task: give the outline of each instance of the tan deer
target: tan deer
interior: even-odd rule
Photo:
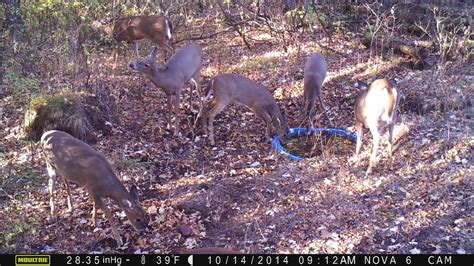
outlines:
[[[356,98],[355,109],[355,117],[357,133],[356,156],[358,156],[362,144],[363,132],[363,126],[369,129],[373,137],[373,146],[368,168],[366,173],[370,174],[375,163],[377,150],[379,145],[381,135],[380,132],[380,128],[386,125],[389,125],[389,157],[392,158],[393,132],[397,117],[397,108],[400,98],[397,91],[390,83],[387,79],[377,79],[371,83],[370,87],[360,92]]]
[[[54,203],[54,195],[55,177],[56,173],[62,176],[65,183],[68,196],[68,207],[72,212],[73,204],[69,186],[69,180],[86,188],[90,196],[93,200],[92,222],[94,227],[96,226],[97,212],[97,207],[101,209],[105,214],[111,225],[113,234],[119,246],[123,244],[122,240],[114,223],[112,214],[103,199],[108,197],[113,199],[124,211],[134,228],[138,231],[144,229],[148,223],[148,217],[140,205],[138,195],[138,190],[136,186],[132,186],[129,193],[114,173],[110,164],[107,159],[87,144],[62,131],[52,130],[44,133],[41,138],[41,143],[46,161],[49,178],[49,183],[51,215],[54,218],[56,214]]]
[[[213,122],[216,115],[220,112],[228,105],[232,103],[245,105],[266,122],[266,138],[271,139],[272,125],[284,144],[287,133],[287,123],[280,110],[271,92],[264,87],[245,77],[235,74],[219,74],[210,81],[206,89],[205,96],[206,100],[210,98],[211,92],[214,96],[214,100],[203,110],[203,126],[204,132],[208,131],[211,144],[215,145],[214,137]]]
[[[133,16],[121,18],[111,22],[111,23],[94,22],[93,27],[104,31],[116,41],[120,43],[125,41],[134,44],[135,53],[138,59],[138,46],[137,41],[143,39],[147,39],[159,46],[165,48],[166,53],[171,53],[173,49],[171,45],[172,33],[172,24],[168,18],[164,16],[150,16],[142,15],[140,16]],[[114,60],[116,60],[117,54],[114,48]]]
[[[196,44],[190,44],[178,50],[165,64],[156,64],[156,57],[157,49],[155,48],[148,57],[140,61],[130,63],[129,66],[132,69],[143,73],[154,83],[156,87],[162,88],[167,95],[168,110],[167,129],[171,128],[171,113],[172,109],[171,102],[173,96],[174,98],[173,107],[175,118],[175,129],[174,134],[176,137],[179,133],[179,123],[178,114],[180,102],[180,98],[184,83],[190,81],[194,84],[198,93],[200,101],[200,106],[202,105],[201,101],[200,86],[200,73],[202,57],[202,51],[200,46]],[[192,89],[189,101],[190,107],[192,107]]]
[[[322,86],[326,76],[327,70],[327,64],[324,56],[319,53],[313,53],[307,60],[305,64],[304,71],[304,86],[303,103],[300,109],[303,116],[303,119],[307,119],[310,127],[314,121],[313,117],[314,117],[316,113],[315,106],[315,101],[317,97],[321,108],[330,124],[332,123],[324,107],[322,100]]]

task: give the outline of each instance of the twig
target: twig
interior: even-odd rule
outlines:
[[[200,40],[209,39],[219,34],[229,32],[231,31],[232,27],[228,27],[220,31],[215,32],[211,34],[205,35],[202,34],[199,36],[192,37],[186,38],[181,39],[174,42],[173,41],[173,45],[184,41],[189,41]]]
[[[16,200],[14,197],[7,193],[4,189],[0,187],[0,191],[14,202],[16,203],[20,203],[20,201]]]
[[[242,24],[238,23],[234,23],[232,19],[228,13],[225,10],[220,1],[217,1],[218,4],[223,13],[226,20],[229,25],[233,27],[236,32],[240,35],[243,41],[249,50],[251,50],[251,47],[246,38],[244,33],[240,30],[239,26]]]

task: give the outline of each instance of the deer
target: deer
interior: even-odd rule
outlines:
[[[396,124],[397,116],[397,109],[400,98],[396,88],[392,86],[390,82],[386,79],[377,79],[371,83],[369,87],[361,91],[357,96],[355,104],[355,126],[357,131],[356,152],[356,156],[357,158],[362,144],[363,132],[363,127],[369,128],[373,138],[373,145],[368,168],[367,169],[366,174],[370,174],[375,163],[376,157],[381,135],[380,129],[387,125],[389,128],[389,143],[388,148],[390,160],[392,157],[393,135],[394,125]]]
[[[50,209],[52,218],[56,220],[56,210],[54,202],[54,194],[56,173],[61,175],[66,187],[68,208],[71,213],[73,210],[73,202],[70,190],[69,181],[73,182],[85,188],[93,201],[92,224],[95,228],[97,224],[97,208],[102,209],[111,226],[113,234],[118,246],[122,246],[123,242],[113,221],[113,216],[111,212],[104,201],[104,198],[112,198],[125,213],[127,217],[136,231],[140,231],[147,227],[148,222],[148,218],[145,212],[140,205],[137,186],[133,185],[129,193],[114,173],[111,165],[106,158],[86,143],[76,138],[65,132],[56,130],[51,130],[44,133],[41,137],[41,143],[43,154],[46,160],[48,176],[48,188],[50,196]]]
[[[215,116],[223,110],[229,104],[234,103],[244,105],[254,112],[257,116],[264,120],[266,124],[266,138],[271,139],[270,135],[273,127],[284,144],[287,136],[287,121],[283,116],[271,92],[263,86],[243,76],[235,74],[219,74],[210,80],[206,88],[205,95],[205,99],[207,102],[213,93],[214,99],[203,110],[203,117],[202,122],[204,133],[209,132],[209,139],[212,145],[215,145],[213,123]]]
[[[166,16],[153,16],[141,15],[139,16],[131,16],[118,19],[110,23],[94,22],[93,27],[104,31],[105,32],[118,43],[126,41],[125,42],[133,43],[137,59],[139,58],[137,41],[143,39],[147,39],[151,41],[156,45],[164,48],[166,53],[170,53],[174,50],[171,45],[172,33],[172,23]],[[116,60],[117,56],[115,49],[114,50],[114,60]]]
[[[136,62],[129,63],[129,68],[142,73],[150,79],[155,86],[161,88],[167,96],[168,115],[167,118],[167,128],[170,129],[171,125],[172,96],[174,96],[173,107],[175,118],[175,127],[174,136],[178,136],[179,132],[179,125],[178,112],[183,84],[186,82],[192,82],[196,89],[199,96],[199,103],[201,108],[202,104],[200,89],[200,73],[202,58],[202,50],[200,46],[196,44],[190,44],[178,50],[165,64],[156,64],[156,58],[157,48],[155,47],[147,58]],[[192,88],[188,104],[192,107]]]
[[[324,56],[319,53],[314,53],[309,56],[306,62],[304,68],[304,85],[303,102],[300,108],[300,113],[302,114],[303,118],[308,120],[308,125],[311,126],[314,120],[312,117],[315,115],[315,101],[317,97],[319,102],[327,120],[332,124],[322,102],[322,86],[326,76],[327,70],[327,64]]]

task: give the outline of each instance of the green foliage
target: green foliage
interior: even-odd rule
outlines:
[[[381,212],[383,211],[379,212],[379,215],[384,217],[389,220],[393,220],[397,217],[396,216],[393,212],[388,211],[386,212]]]
[[[29,107],[30,110],[43,110],[47,113],[56,117],[62,117],[64,113],[73,113],[80,104],[80,99],[73,93],[66,89],[62,93],[56,94],[41,93],[33,97],[30,102]]]
[[[81,98],[68,90],[66,89],[59,93],[50,94],[42,93],[37,95],[31,99],[28,110],[25,114],[24,125],[24,130],[27,139],[38,141],[45,130],[56,129],[65,131],[78,138],[86,141],[92,139],[92,128],[87,114],[82,107]]]
[[[305,13],[304,9],[294,8],[296,9],[293,9],[287,12],[286,15],[290,17],[295,18],[303,19]]]
[[[318,16],[323,21],[327,20],[326,16],[323,14],[318,14],[314,8],[309,8],[306,12],[305,21],[307,24],[314,27],[315,26],[319,23],[318,20]]]
[[[38,218],[29,216],[25,219],[19,220],[11,220],[15,222],[5,223],[3,227],[4,241],[3,241],[5,249],[17,249],[16,245],[13,240],[20,237],[25,237],[25,238],[29,235],[35,235],[37,231],[33,225],[37,222]]]
[[[263,70],[270,69],[274,68],[277,64],[279,60],[277,57],[263,55],[246,61],[242,64],[242,70],[250,72],[258,71]]]
[[[17,97],[25,93],[30,94],[37,91],[39,82],[33,74],[29,77],[21,75],[16,72],[12,69],[8,69],[5,76],[5,80],[6,86],[10,93]]]

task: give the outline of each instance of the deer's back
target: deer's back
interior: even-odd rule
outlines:
[[[159,32],[164,33],[166,29],[166,25],[165,23],[166,17],[162,16],[132,16],[119,19],[114,24],[113,33],[113,37],[118,41],[130,41],[139,40],[145,38],[149,39],[154,40]]]
[[[231,98],[234,102],[241,103],[247,105],[251,105],[256,102],[266,105],[273,105],[275,101],[271,92],[262,85],[258,84],[254,81],[240,75],[234,74],[220,74],[215,77],[214,84],[214,93],[217,98],[223,97],[227,97]]]
[[[304,71],[304,75],[312,75],[316,74],[322,77],[323,81],[325,77],[327,70],[327,64],[325,59],[323,55],[319,53],[313,53],[307,60],[305,64]]]
[[[384,121],[390,124],[392,115],[395,110],[397,99],[397,93],[396,89],[392,87],[388,80],[384,79],[378,79],[371,84],[369,88],[359,93],[358,97],[357,97],[355,110],[356,120],[363,123],[367,126],[367,123],[371,123],[371,121]]]
[[[183,80],[187,80],[200,68],[202,60],[202,50],[200,46],[196,44],[190,44],[180,49],[166,62],[166,66],[168,67],[168,71],[175,73],[174,75]]]
[[[41,141],[44,155],[48,163],[52,165],[58,173],[65,178],[78,184],[85,187],[91,187],[93,184],[96,189],[105,186],[109,186],[118,180],[114,173],[110,164],[107,159],[87,144],[62,131],[48,131],[43,134]]]

